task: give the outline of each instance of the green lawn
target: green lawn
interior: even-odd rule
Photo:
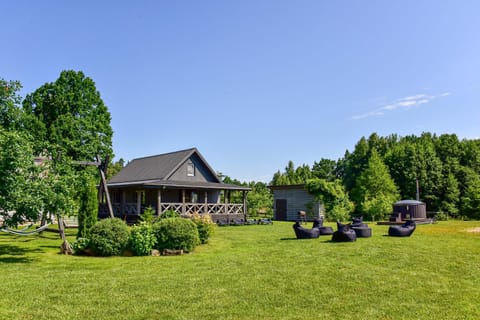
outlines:
[[[97,258],[60,255],[58,234],[45,232],[42,236],[20,237],[0,233],[0,319],[261,319],[480,319],[480,233],[467,232],[470,228],[480,227],[480,222],[447,221],[432,225],[419,225],[411,238],[394,238],[386,236],[388,226],[373,226],[373,238],[360,238],[354,243],[331,243],[329,236],[311,240],[295,240],[291,222],[267,225],[219,228],[209,244],[197,248],[194,253],[182,256]]]

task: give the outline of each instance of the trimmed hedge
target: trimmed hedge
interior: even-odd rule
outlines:
[[[118,218],[107,218],[109,219],[104,219],[98,222],[91,228],[90,235],[90,241],[89,246],[96,255],[103,256],[121,255],[128,245],[129,239],[129,229],[125,222]]]
[[[161,251],[165,249],[181,249],[185,252],[192,252],[199,243],[200,245],[199,233],[196,224],[189,219],[179,218],[167,218],[161,220],[153,225],[153,232],[157,241],[155,248]]]

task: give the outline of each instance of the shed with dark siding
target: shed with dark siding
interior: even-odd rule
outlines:
[[[314,196],[307,191],[304,184],[299,184],[295,185],[285,185],[269,186],[273,193],[274,201],[273,205],[274,207],[274,219],[281,221],[294,221],[298,219],[298,211],[304,211],[310,214],[308,218],[317,217],[322,214],[321,206],[319,202],[315,200]]]

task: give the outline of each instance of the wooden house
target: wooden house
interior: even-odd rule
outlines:
[[[313,195],[308,192],[303,184],[298,184],[296,185],[285,185],[269,186],[273,193],[274,201],[274,219],[282,221],[294,221],[299,219],[298,214],[299,211],[303,211],[307,213],[307,216],[310,220],[323,214],[323,210],[321,204],[315,199]]]
[[[229,221],[235,219],[246,219],[247,206],[246,201],[246,195],[250,188],[223,183],[217,176],[215,172],[196,148],[135,159],[127,164],[121,171],[109,180],[107,184],[114,214],[115,216],[125,219],[129,222],[134,222],[146,208],[152,207],[158,216],[168,210],[173,210],[182,215],[195,214],[210,214],[213,221]],[[231,203],[229,199],[232,191],[243,192],[243,203]],[[109,212],[103,196],[99,206],[99,217],[107,217]]]

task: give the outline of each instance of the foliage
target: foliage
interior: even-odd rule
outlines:
[[[21,107],[20,109],[21,98],[18,94],[18,92],[22,87],[19,81],[7,81],[1,78],[0,79],[0,128],[9,131],[18,131],[22,130],[22,119],[23,115]]]
[[[80,177],[81,183],[80,187],[83,190],[80,193],[80,201],[78,215],[78,222],[79,224],[77,238],[88,238],[90,229],[97,221],[98,210],[98,206],[97,189],[95,183],[92,178],[86,175]]]
[[[180,214],[173,210],[166,210],[159,215],[159,219],[179,218],[180,216]]]
[[[156,248],[161,251],[165,249],[182,249],[186,252],[190,252],[194,250],[196,246],[200,243],[199,234],[196,224],[189,219],[179,218],[167,218],[161,220],[153,225],[153,231],[157,241]]]
[[[261,212],[265,215],[273,216],[273,196],[268,188],[266,183],[262,182],[258,182],[252,181],[248,183],[246,182],[241,182],[236,179],[232,179],[227,176],[223,176],[223,183],[237,185],[246,187],[251,188],[247,195],[247,201],[248,215],[251,217],[257,216]],[[242,192],[238,191],[230,191],[230,202],[235,203],[241,203],[243,200],[243,196]]]
[[[387,167],[383,162],[376,150],[373,150],[369,160],[365,169],[358,178],[356,184],[357,185],[353,192],[354,192],[357,206],[359,212],[365,214],[367,220],[383,219],[391,212],[392,204],[400,197],[396,186],[394,182],[391,178]]]
[[[131,227],[130,232],[129,247],[131,248],[135,255],[140,256],[150,255],[153,248],[156,242],[156,238],[153,232],[153,228],[151,224],[146,223],[142,223]]]
[[[140,221],[147,224],[152,224],[156,221],[157,217],[155,214],[155,210],[153,207],[149,206],[148,206],[140,216]]]
[[[81,72],[71,71],[62,71],[58,79],[52,83],[46,83],[34,92],[27,95],[23,103],[23,109],[31,118],[29,128],[36,138],[37,152],[42,152],[46,147],[54,154],[61,152],[62,157],[68,157],[75,160],[93,160],[97,153],[103,159],[112,158],[112,136],[113,132],[110,123],[111,116],[103,102],[93,80],[86,76]]]
[[[90,242],[91,241],[87,238],[78,237],[72,244],[72,247],[75,253],[80,253],[85,250],[89,248]]]
[[[108,180],[114,176],[119,172],[122,170],[125,165],[125,160],[122,158],[119,159],[119,160],[115,162],[111,162],[111,163],[108,167],[106,175],[107,180]]]
[[[0,129],[0,214],[6,225],[15,226],[19,223],[29,220],[37,220],[44,207],[42,204],[43,196],[42,191],[44,182],[41,178],[42,167],[35,166],[32,149],[32,145],[28,139],[23,134],[13,131],[11,132]]]
[[[125,222],[117,218],[110,218],[108,219],[104,219],[96,223],[90,230],[90,247],[96,255],[103,256],[108,256],[119,255],[124,251],[128,244],[129,238],[129,230]]]
[[[284,185],[303,184],[307,182],[307,180],[313,178],[312,172],[309,166],[305,164],[296,168],[293,161],[289,161],[283,173],[279,171],[275,173],[271,182],[271,185]]]
[[[348,195],[340,180],[329,181],[324,179],[311,179],[307,181],[306,188],[309,192],[315,196],[315,198],[322,202],[326,211],[326,219],[330,221],[343,221],[348,218],[354,207],[352,202],[348,199]]]
[[[207,244],[211,236],[214,232],[216,228],[216,225],[212,220],[210,215],[204,215],[194,214],[190,217],[197,227],[200,241],[201,244]]]

